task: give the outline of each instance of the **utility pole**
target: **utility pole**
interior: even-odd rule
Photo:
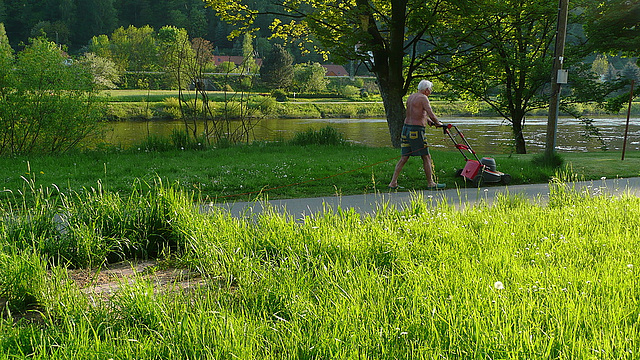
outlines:
[[[564,51],[567,27],[568,11],[568,0],[559,0],[558,18],[554,59],[552,74],[552,86],[548,118],[545,153],[545,158],[550,159],[555,152],[557,127],[560,99],[561,85],[567,82],[567,71],[562,69],[564,61]]]

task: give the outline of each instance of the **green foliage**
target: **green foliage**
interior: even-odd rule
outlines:
[[[118,88],[116,84],[120,82],[121,73],[112,61],[106,58],[98,56],[93,53],[87,52],[79,59],[79,65],[83,67],[92,75],[94,84],[97,89],[113,89]]]
[[[230,61],[224,61],[221,63],[215,68],[216,72],[224,74],[235,72],[236,68],[236,64]]]
[[[110,38],[105,35],[95,36],[91,41],[89,47],[89,51],[101,56],[109,59],[115,63],[120,71],[150,71],[158,69],[158,63],[157,59],[158,49],[156,39],[156,35],[154,29],[148,25],[140,28],[131,25],[126,28],[121,27],[113,31]]]
[[[277,101],[280,102],[284,102],[288,101],[287,93],[284,90],[280,89],[276,89],[271,92],[271,96]]]
[[[57,45],[37,37],[24,50],[18,53],[12,70],[5,74],[5,82],[0,85],[0,93],[2,97],[0,104],[0,154],[62,152],[77,147],[86,139],[98,133],[100,120],[104,115],[101,103],[97,101],[93,86],[91,74],[82,66],[65,64],[65,57]]]
[[[640,41],[640,3],[637,1],[614,0],[603,3],[593,1],[587,2],[585,17],[585,26],[586,34],[589,40],[589,49],[615,54],[621,51],[629,56],[638,57],[640,54],[638,45]]]
[[[159,55],[159,64],[161,69],[166,72],[166,76],[170,79],[165,83],[170,88],[185,88],[188,83],[193,82],[192,70],[195,68],[195,54],[188,36],[186,30],[177,28],[173,26],[164,26],[158,32],[157,36]]]
[[[11,74],[14,56],[14,52],[10,45],[5,29],[4,24],[0,22],[0,88],[4,88],[8,86],[12,76]],[[5,93],[1,91],[0,96],[4,99]]]
[[[359,93],[359,89],[354,86],[351,85],[347,85],[340,89],[340,93],[343,97],[348,98],[352,98],[356,97]]]
[[[294,78],[292,86],[296,91],[304,93],[316,93],[326,91],[329,81],[326,77],[326,69],[318,63],[304,63],[294,65],[294,70],[293,72]]]
[[[263,60],[263,64],[260,69],[260,75],[261,81],[271,88],[282,89],[288,88],[292,83],[294,72],[292,57],[285,48],[278,44],[274,44],[273,48],[266,58]]]
[[[13,248],[7,252],[8,248],[5,243],[5,250],[0,253],[0,302],[6,302],[6,307],[11,311],[23,312],[28,308],[38,304],[43,297],[47,275],[47,270],[46,262],[42,256],[32,249],[23,251],[17,250]],[[27,235],[37,235],[35,232]]]
[[[328,126],[317,130],[309,129],[303,132],[298,132],[287,142],[291,145],[298,145],[302,146],[309,145],[341,145],[345,143],[343,135],[336,129],[330,126]]]

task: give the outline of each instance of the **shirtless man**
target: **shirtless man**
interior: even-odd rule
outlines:
[[[406,107],[406,116],[402,131],[401,140],[401,157],[396,166],[390,183],[389,188],[394,190],[398,188],[397,180],[400,173],[410,156],[421,156],[424,170],[428,184],[428,189],[432,190],[445,188],[446,184],[437,184],[433,178],[431,159],[425,135],[425,129],[427,124],[431,126],[443,126],[433,112],[428,97],[432,91],[433,84],[429,81],[423,79],[418,85],[418,91],[408,97]]]

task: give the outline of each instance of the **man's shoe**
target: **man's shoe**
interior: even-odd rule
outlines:
[[[427,190],[437,190],[444,189],[446,188],[446,184],[437,184],[434,186],[429,186],[428,185]]]

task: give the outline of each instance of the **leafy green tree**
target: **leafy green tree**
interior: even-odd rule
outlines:
[[[620,52],[630,56],[639,56],[640,54],[640,1],[636,0],[607,0],[603,1],[587,0],[583,7],[586,11],[585,18],[585,31],[589,40],[590,48],[597,51],[616,54]],[[637,60],[640,62],[640,56]]]
[[[449,26],[443,14],[449,15],[454,11],[481,11],[482,7],[474,3],[466,9],[464,4],[472,4],[469,0],[449,1],[379,1],[357,0],[349,2],[337,2],[330,0],[285,0],[273,6],[279,6],[279,11],[266,10],[260,11],[248,0],[202,0],[213,9],[220,18],[236,25],[235,35],[251,30],[254,23],[262,16],[275,17],[271,27],[275,37],[296,41],[304,47],[308,41],[318,40],[324,49],[319,52],[329,52],[337,62],[351,60],[361,61],[375,74],[385,108],[391,140],[394,146],[400,146],[400,135],[405,116],[404,97],[414,85],[417,78],[433,75],[430,65],[445,49],[433,35],[433,31]],[[474,28],[465,26],[465,33],[473,34]]]
[[[259,68],[256,63],[255,58],[256,54],[253,45],[253,36],[246,32],[242,38],[242,52],[243,62],[241,67],[244,74],[254,74],[258,72]]]
[[[51,153],[62,152],[79,146],[85,139],[97,133],[100,120],[104,114],[101,103],[96,99],[91,76],[83,67],[67,65],[66,57],[58,45],[43,38],[35,38],[17,55],[8,76],[11,80],[0,84],[0,93],[2,97],[0,104],[0,154],[33,153]]]
[[[113,54],[112,56],[110,41],[108,36],[103,34],[103,35],[94,36],[89,42],[88,51],[96,55],[104,58],[113,59]],[[124,70],[124,65],[120,64],[121,70]],[[116,65],[118,65],[115,61]]]
[[[77,13],[82,15],[76,17],[76,26],[74,30],[75,39],[74,40],[76,44],[86,44],[94,35],[111,33],[117,26],[117,12],[115,7],[114,0],[84,0],[76,2],[77,9]]]
[[[458,50],[455,55],[438,58],[437,68],[441,73],[439,79],[448,85],[457,96],[482,100],[511,123],[516,153],[526,153],[525,138],[523,130],[526,115],[532,109],[548,107],[548,95],[543,94],[551,80],[551,71],[557,19],[557,1],[517,0],[509,0],[497,2],[491,0],[482,2],[482,12],[470,15],[469,11],[462,16],[452,18],[449,28],[440,31],[440,38],[453,49]],[[478,30],[467,36],[461,33],[470,27]]]
[[[113,89],[117,88],[117,84],[120,80],[121,75],[116,66],[111,60],[89,52],[82,55],[78,62],[78,64],[91,74],[96,88],[99,89]]]
[[[170,77],[170,84],[174,87],[178,87],[183,88],[186,84],[188,80],[187,70],[193,66],[191,64],[195,61],[193,49],[187,33],[185,29],[179,29],[173,26],[164,26],[158,32],[157,38],[158,42],[158,48],[160,56],[159,62],[161,67]]]
[[[284,47],[279,44],[274,44],[271,51],[263,61],[263,63],[260,69],[260,79],[268,86],[277,89],[287,89],[292,84],[293,78],[293,58],[289,52]]]
[[[99,56],[108,58],[115,63],[120,71],[148,71],[157,69],[158,65],[158,50],[156,42],[156,37],[154,29],[149,26],[145,26],[141,28],[137,28],[132,25],[126,28],[122,27],[115,30],[112,34],[110,38],[104,35],[93,37],[90,42],[89,51],[94,53]]]
[[[4,24],[0,22],[0,89],[9,89],[10,85],[9,81],[11,80],[12,69],[14,56],[14,53],[5,30]],[[3,91],[0,95],[0,99],[2,99],[7,95]]]
[[[604,80],[605,76],[609,70],[610,64],[606,56],[607,55],[598,54],[596,58],[593,62],[591,68],[594,73],[598,74],[599,78],[599,80]]]
[[[318,92],[326,91],[329,81],[326,77],[326,69],[318,63],[305,63],[294,65],[294,76],[293,87],[299,92],[319,93]]]
[[[630,61],[622,68],[621,73],[621,78],[629,80],[634,80],[637,84],[640,80],[640,70],[638,66],[634,63]]]
[[[65,23],[61,21],[57,21],[53,23],[46,21],[41,21],[34,26],[31,31],[31,37],[37,37],[43,34],[47,37],[47,39],[58,44],[69,46],[70,42],[71,31]]]

